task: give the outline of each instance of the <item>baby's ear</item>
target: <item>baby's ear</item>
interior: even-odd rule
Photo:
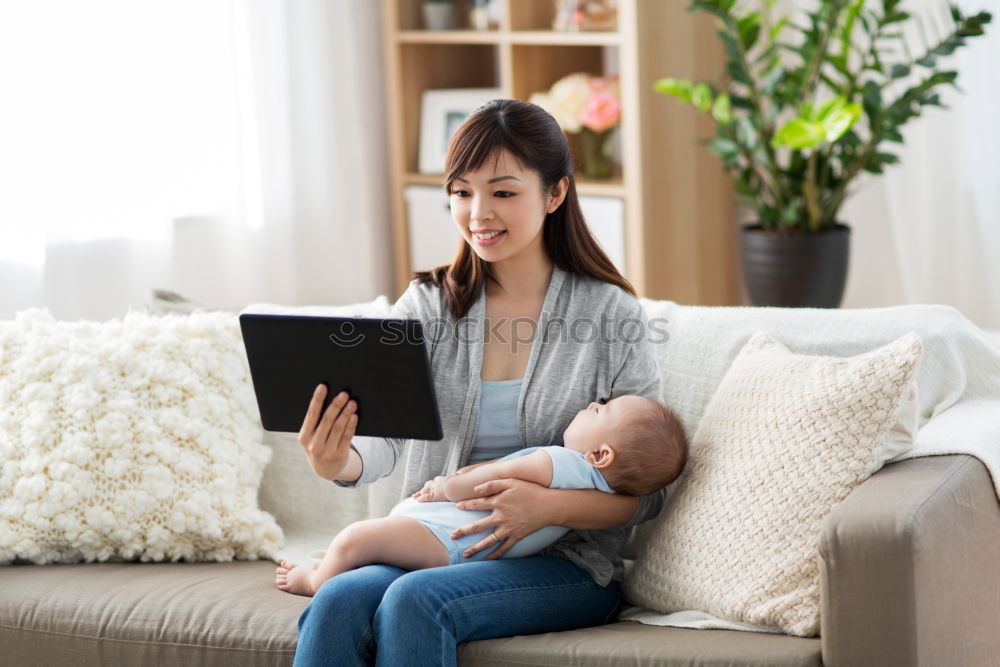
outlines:
[[[587,453],[593,466],[600,469],[606,468],[613,463],[615,456],[615,451],[606,442],[597,449]]]

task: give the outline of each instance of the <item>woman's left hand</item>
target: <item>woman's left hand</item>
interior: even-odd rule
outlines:
[[[500,558],[524,537],[550,524],[543,512],[548,505],[544,496],[552,490],[547,487],[517,479],[499,479],[486,482],[473,489],[481,496],[458,502],[459,509],[492,511],[490,515],[453,531],[450,536],[454,539],[488,530],[493,532],[485,538],[467,549],[463,554],[467,558],[479,552],[496,546],[497,541],[494,536],[500,540],[500,546],[487,556],[486,561]]]

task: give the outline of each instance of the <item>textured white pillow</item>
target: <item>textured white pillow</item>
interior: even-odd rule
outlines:
[[[34,308],[18,313],[15,319],[0,324],[0,563],[19,559],[39,563],[117,560],[227,560],[272,557],[284,536],[272,516],[258,509],[257,495],[261,477],[272,453],[261,441],[262,433],[238,323],[232,313],[206,312],[158,317],[137,311],[109,322],[57,322],[47,310]]]
[[[876,350],[851,358],[821,357],[793,354],[767,334],[757,333],[745,344],[709,402],[692,443],[688,464],[678,481],[673,500],[653,522],[641,541],[638,556],[625,581],[625,594],[632,603],[664,613],[695,608],[731,620],[779,628],[790,635],[815,636],[819,630],[819,590],[817,552],[821,523],[834,506],[882,465],[880,454],[922,356],[922,340],[912,333]]]

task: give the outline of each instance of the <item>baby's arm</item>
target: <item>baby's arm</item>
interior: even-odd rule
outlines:
[[[457,470],[455,474],[462,474],[485,465],[495,462],[500,459],[494,459],[492,460],[466,466]]]
[[[456,473],[446,479],[443,492],[449,501],[456,502],[470,498],[478,497],[473,489],[484,482],[496,479],[513,478],[537,483],[549,487],[553,476],[553,466],[551,457],[544,450],[538,450],[528,455],[504,461],[486,463],[478,466],[474,469],[463,473]]]

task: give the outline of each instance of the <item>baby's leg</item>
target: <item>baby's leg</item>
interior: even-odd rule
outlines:
[[[383,563],[409,570],[443,566],[449,563],[448,552],[438,539],[415,518],[396,516],[355,522],[340,532],[332,542],[319,566],[314,571],[283,562],[276,575],[277,586],[283,590],[301,595],[312,596],[326,580],[343,572],[370,564]]]

